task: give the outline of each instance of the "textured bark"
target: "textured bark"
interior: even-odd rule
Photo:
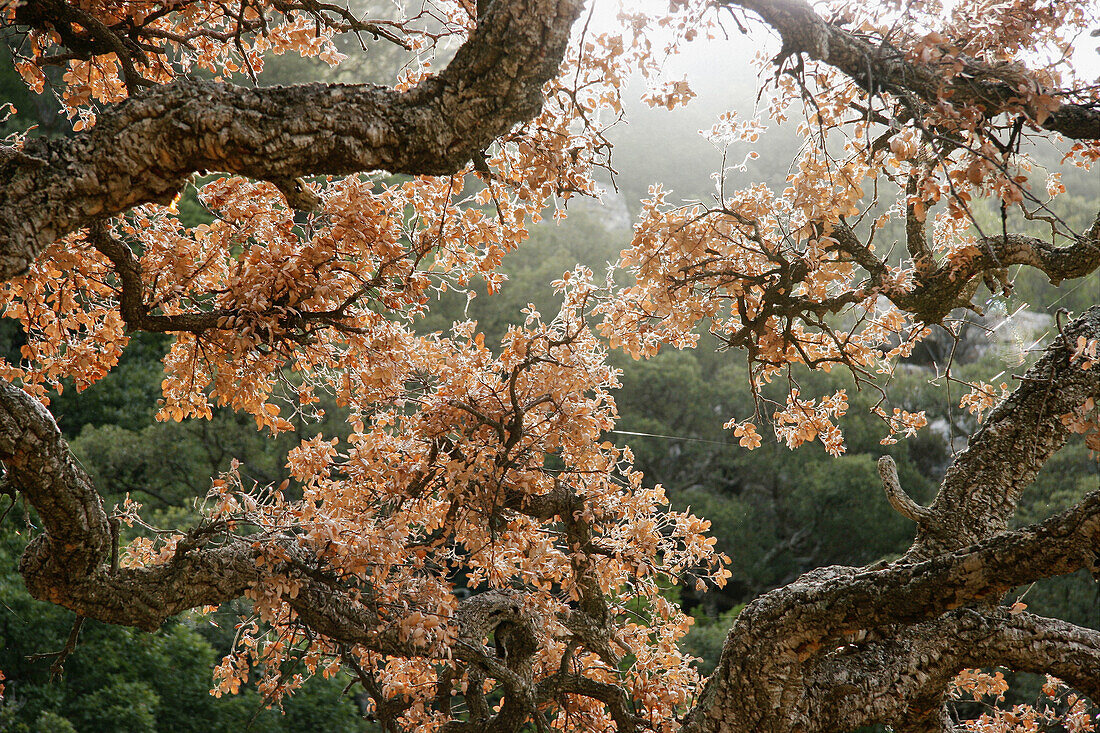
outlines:
[[[821,567],[745,607],[728,636],[718,669],[684,723],[686,731],[836,731],[879,722],[907,732],[944,730],[943,698],[949,681],[962,668],[995,664],[1057,675],[1095,699],[1100,698],[1100,632],[995,607],[1002,594],[1017,585],[1087,567],[1100,573],[1100,491],[1039,525],[1008,531],[1019,498],[1043,464],[1070,436],[1061,416],[1100,396],[1100,369],[1084,370],[1070,358],[1077,337],[1100,338],[1100,307],[1093,308],[1066,328],[1005,403],[995,408],[950,468],[931,507],[920,507],[906,495],[890,462],[880,464],[889,502],[916,525],[913,547],[897,562],[869,568]],[[564,0],[496,1],[446,71],[404,95],[372,86],[315,85],[251,90],[187,79],[140,95],[103,114],[93,130],[60,141],[33,140],[24,151],[0,158],[0,277],[13,277],[55,238],[144,202],[169,200],[195,170],[224,170],[273,181],[296,199],[289,183],[301,175],[369,170],[439,174],[456,170],[514,124],[537,113],[541,86],[555,71],[580,3]],[[353,599],[293,535],[239,538],[220,526],[200,527],[185,536],[168,562],[145,568],[118,568],[112,557],[113,531],[99,496],[71,455],[51,416],[35,399],[0,381],[0,454],[10,483],[36,508],[44,530],[26,549],[19,568],[32,595],[102,621],[150,630],[185,609],[237,599],[263,579],[256,547],[276,548],[284,559],[278,569],[301,586],[291,605],[301,623],[337,642],[401,657],[426,653],[402,638],[396,623],[366,595]],[[457,643],[452,653],[474,680],[493,679],[504,696],[498,710],[474,683],[466,694],[467,721],[450,725],[449,733],[522,730],[541,706],[567,695],[585,695],[606,705],[621,732],[644,729],[624,688],[574,674],[569,666],[536,682],[533,664],[540,640],[517,592],[495,591],[467,599],[456,612]],[[727,0],[758,13],[782,34],[786,52],[803,52],[843,70],[868,90],[897,90],[932,100],[944,84],[884,45],[876,47],[820,19],[803,0]],[[1038,267],[1058,282],[1100,267],[1100,220],[1066,248],[1016,235],[983,239],[973,261],[922,272],[915,288],[894,302],[930,322],[967,300],[976,277],[1012,263]],[[114,264],[122,287],[120,310],[131,329],[204,332],[225,315],[153,316],[145,305],[137,262],[126,246],[93,227],[92,242]],[[582,646],[614,666],[620,662],[609,611],[590,568],[577,559],[578,603],[561,622],[568,633],[567,660]],[[560,485],[543,497],[505,496],[500,509],[559,522],[571,546],[599,555],[581,499]],[[1100,112],[1064,105],[1045,125],[1072,137],[1098,137]],[[885,277],[885,266],[841,224],[832,236],[873,279]],[[995,82],[955,81],[955,95],[1009,106],[1007,92]]]
[[[1065,280],[1083,277],[1100,268],[1100,213],[1092,225],[1069,245],[1057,246],[1037,238],[1014,233],[980,238],[975,244],[979,255],[960,263],[947,261],[917,273],[914,289],[902,295],[890,297],[895,304],[927,323],[941,323],[954,308],[969,307],[980,278],[1004,272],[1008,266],[1025,265],[1042,271],[1055,286]]]
[[[119,568],[111,556],[112,526],[98,494],[74,458],[49,412],[34,398],[13,385],[0,380],[0,454],[11,486],[22,493],[42,518],[44,532],[29,543],[19,568],[31,596],[66,607],[83,617],[154,631],[168,618],[192,608],[222,603],[240,597],[270,574],[256,562],[262,551],[270,559],[273,550],[284,559],[275,570],[299,584],[298,594],[288,601],[302,623],[334,640],[395,656],[416,657],[428,651],[400,637],[399,610],[378,606],[362,595],[356,599],[342,592],[342,582],[328,574],[317,559],[291,535],[233,536],[225,526],[202,526],[182,537],[168,562],[141,568]],[[471,685],[467,695],[472,716],[466,723],[449,726],[451,731],[518,731],[537,707],[569,693],[599,698],[609,706],[622,731],[634,731],[638,725],[623,689],[589,680],[566,671],[535,683],[534,658],[539,649],[534,620],[522,612],[522,595],[509,591],[492,591],[469,598],[460,605],[454,619],[459,634],[451,657],[500,683],[506,700],[494,713],[478,685]],[[581,603],[561,620],[579,642],[607,658],[613,657],[607,608],[597,582],[579,566]],[[584,508],[580,498],[562,487],[526,503],[518,495],[505,501],[513,510],[562,521],[571,542],[588,548],[592,540],[586,523],[573,515]],[[488,650],[484,642],[493,633],[497,649]]]
[[[68,607],[81,615],[146,629],[155,629],[168,617],[199,605],[217,603],[240,596],[257,574],[252,555],[239,543],[198,554],[184,554],[165,565],[142,570],[112,569],[110,561],[112,530],[99,495],[71,454],[53,419],[39,402],[14,386],[0,380],[0,457],[7,469],[7,479],[37,511],[44,531],[29,544],[19,568],[32,596]]]
[[[277,547],[285,561],[279,569],[302,585],[292,604],[302,620],[315,630],[343,642],[402,656],[421,656],[425,651],[401,639],[396,626],[385,621],[386,615],[367,598],[355,602],[339,592],[340,582],[325,575],[314,558],[291,536],[237,538],[218,527],[201,527],[179,541],[174,557],[165,563],[142,568],[118,568],[110,559],[111,531],[107,513],[85,473],[74,460],[52,416],[34,398],[14,386],[0,380],[0,457],[8,471],[8,481],[36,508],[45,531],[32,541],[21,560],[20,571],[33,597],[67,607],[83,617],[154,631],[168,618],[191,608],[222,603],[239,597],[268,574],[256,565],[259,549]],[[537,649],[531,621],[520,614],[521,597],[504,591],[477,595],[461,605],[456,615],[460,642],[454,657],[492,666],[494,672],[532,690],[532,660]],[[502,624],[507,624],[511,642],[506,658],[494,662],[483,641]]]
[[[299,176],[385,169],[393,173],[438,174],[453,173],[511,127],[534,116],[542,106],[541,86],[555,74],[581,3],[577,0],[517,0],[494,3],[445,71],[405,93],[373,85],[308,84],[295,86],[251,89],[188,78],[134,96],[101,115],[93,129],[64,139],[31,139],[21,153],[0,157],[0,250],[0,278],[6,279],[23,271],[48,244],[70,232],[143,203],[170,201],[195,171],[225,171],[274,182],[284,188]]]
[[[861,242],[856,233],[843,221],[828,230],[837,247],[868,273],[870,286],[882,292],[899,308],[912,314],[925,323],[939,324],[956,308],[977,308],[970,302],[982,278],[1002,276],[1006,268],[1013,265],[1024,265],[1042,271],[1053,284],[1086,276],[1100,267],[1100,213],[1092,225],[1069,244],[1058,246],[1037,238],[1014,233],[980,238],[975,244],[976,255],[966,260],[932,263],[930,248],[910,247],[914,263],[927,262],[927,266],[918,268],[913,277],[913,286],[902,293],[886,286],[890,276],[888,267],[874,252]],[[916,239],[923,242],[924,232],[922,225]]]
[[[1067,512],[1026,530],[1004,533],[978,545],[916,564],[899,563],[877,570],[837,567],[814,570],[790,585],[767,594],[743,609],[726,641],[720,665],[686,727],[687,731],[837,731],[875,723],[888,723],[902,730],[940,730],[943,698],[949,681],[963,668],[998,664],[1025,671],[1051,672],[1096,699],[1100,689],[1095,670],[1100,668],[1100,632],[1051,619],[980,609],[1016,585],[1090,566],[1100,546],[1100,491]]]
[[[980,429],[970,439],[967,449],[958,455],[948,470],[935,500],[930,508],[931,519],[920,526],[909,557],[922,558],[952,551],[971,543],[990,537],[1006,528],[1015,511],[1022,492],[1031,483],[1046,460],[1066,442],[1072,433],[1060,418],[1075,410],[1089,399],[1100,401],[1100,373],[1095,369],[1083,370],[1079,362],[1070,362],[1071,351],[1078,337],[1100,338],[1100,307],[1093,307],[1065,329],[1043,356],[1020,380],[1020,386],[988,416]]]
[[[837,68],[871,94],[884,91],[906,96],[911,95],[932,106],[948,92],[954,101],[972,104],[985,110],[986,116],[991,118],[1002,112],[1020,107],[1020,93],[1015,84],[999,78],[996,69],[975,64],[965,73],[945,80],[941,69],[908,62],[904,53],[887,42],[875,43],[821,18],[806,0],[722,0],[721,4],[728,7],[739,7],[752,11],[778,32],[783,42],[781,57],[791,54],[804,53],[810,58]],[[1072,139],[1095,139],[1100,137],[1100,108],[1063,102],[1040,126],[1045,129]]]
[[[840,729],[853,728],[873,720],[891,724],[895,731],[940,731],[946,728],[942,705],[942,691],[960,669],[1004,665],[1017,670],[1052,673],[1095,700],[1100,693],[1094,671],[1100,661],[1100,632],[1028,614],[1013,615],[1002,610],[981,611],[970,608],[950,612],[935,620],[903,629],[887,638],[869,639],[842,646],[824,656],[807,675],[807,684],[821,704],[817,711]],[[908,702],[899,714],[897,700]]]
[[[941,731],[947,724],[942,708],[948,682],[963,668],[995,664],[1058,675],[1084,693],[1100,701],[1100,632],[1059,621],[991,608],[1012,587],[1086,568],[1096,571],[1100,550],[1100,492],[1038,525],[1012,531],[1005,530],[1021,494],[1043,464],[1067,439],[1068,431],[1059,418],[1090,399],[1100,402],[1100,374],[1070,359],[1077,337],[1100,338],[1100,306],[1095,306],[1071,324],[1021,380],[1021,385],[990,416],[949,468],[933,506],[920,508],[897,495],[892,498],[919,527],[910,553],[897,562],[874,568],[831,567],[814,570],[787,586],[764,595],[742,610],[726,641],[719,666],[684,728],[691,733],[749,731],[837,731],[875,723],[891,724],[899,731]],[[886,463],[882,468],[886,493],[902,491]]]
[[[1100,632],[988,606],[1013,586],[1095,565],[1100,551],[1100,491],[1042,524],[1004,532],[1005,506],[1013,504],[1038,464],[1065,438],[1035,439],[1035,422],[1089,396],[1100,400],[1100,375],[1069,362],[1069,351],[1058,341],[1027,375],[1013,397],[997,410],[952,467],[929,514],[919,513],[921,533],[908,557],[881,568],[820,568],[748,605],[729,634],[718,670],[686,723],[687,731],[833,731],[880,721],[908,731],[940,730],[942,698],[949,680],[964,667],[995,664],[1056,674],[1091,696],[1099,695]],[[109,559],[110,527],[99,498],[71,457],[52,418],[35,400],[11,385],[0,384],[0,452],[12,482],[42,515],[45,532],[29,546],[20,567],[32,594],[98,620],[150,629],[182,610],[237,598],[260,579],[253,542],[209,530],[187,537],[169,563],[141,569],[112,569]],[[463,604],[456,618],[460,631],[455,658],[502,684],[508,703],[453,730],[518,731],[538,705],[568,693],[590,695],[608,704],[625,731],[638,727],[622,689],[563,673],[535,684],[531,662],[538,648],[533,621],[522,613],[519,595],[504,592],[478,595]],[[424,653],[403,640],[368,599],[350,601],[292,537],[272,538],[288,558],[280,569],[302,585],[293,607],[305,625],[338,641],[409,657]],[[578,499],[562,489],[531,502],[511,501],[512,510],[561,519],[573,541],[586,542],[587,529],[574,515]],[[604,609],[586,590],[579,609],[563,623],[585,646],[611,654]],[[1066,328],[1066,336],[1100,337],[1100,306]],[[1031,455],[1005,447],[1015,440],[1038,446]],[[500,641],[495,653],[483,645],[492,631]],[[1044,384],[1060,384],[1059,395],[1043,395]],[[930,531],[940,521],[951,522],[952,531]],[[963,548],[965,536],[981,540]]]

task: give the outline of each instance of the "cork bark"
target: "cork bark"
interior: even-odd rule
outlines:
[[[307,84],[284,87],[251,88],[187,78],[137,94],[102,114],[91,130],[61,139],[33,139],[20,151],[0,158],[0,279],[20,274],[49,243],[71,232],[146,202],[169,203],[194,172],[229,172],[279,183],[310,175],[341,174],[382,169],[395,173],[442,175],[458,170],[514,125],[532,118],[542,106],[541,87],[557,70],[581,3],[576,0],[526,0],[494,3],[444,71],[404,93],[374,85]]]
[[[1088,567],[1100,574],[1100,491],[1039,525],[1008,530],[1021,494],[1070,435],[1060,416],[1100,397],[1100,369],[1085,370],[1071,355],[1077,338],[1100,338],[1099,305],[1069,324],[955,459],[930,507],[909,500],[887,463],[882,467],[887,500],[914,523],[914,540],[906,556],[880,567],[823,567],[759,598],[743,610],[727,638],[718,668],[683,727],[693,733],[845,730],[877,722],[908,732],[945,730],[943,699],[950,679],[963,668],[995,664],[1054,674],[1100,702],[1100,632],[1058,621],[996,608],[1001,595],[1014,586]],[[145,202],[170,200],[195,171],[218,170],[279,182],[310,174],[341,174],[382,168],[397,173],[444,174],[458,169],[513,125],[538,113],[542,86],[559,64],[580,4],[571,0],[497,0],[445,72],[404,94],[368,85],[310,85],[256,90],[188,79],[141,93],[103,114],[94,129],[62,140],[36,140],[0,161],[0,278],[14,277],[56,238]],[[27,548],[19,568],[32,595],[101,621],[151,630],[182,610],[237,599],[261,578],[254,544],[219,526],[199,527],[186,535],[169,561],[147,568],[118,568],[112,557],[113,531],[99,495],[70,453],[50,413],[18,387],[0,381],[0,452],[9,482],[39,512],[43,530]],[[501,685],[505,698],[498,709],[472,695],[467,722],[451,724],[450,731],[520,731],[540,707],[565,694],[589,696],[607,706],[621,732],[643,728],[624,689],[565,671],[538,681],[533,673],[539,638],[518,591],[495,591],[470,598],[459,606],[454,659]],[[895,56],[823,21],[802,0],[728,0],[759,15],[782,34],[786,49],[831,63],[868,88],[895,86],[933,95],[932,82]],[[337,642],[395,655],[423,654],[383,623],[369,596],[348,597],[292,535],[264,538],[282,551],[283,571],[302,586],[291,603],[301,622]],[[952,288],[994,265],[1028,264],[1058,279],[1081,276],[1099,266],[1100,223],[1066,249],[1014,234],[984,242],[990,262],[974,261],[973,272],[940,273],[939,287]],[[576,643],[610,659],[614,656],[609,615],[595,580],[580,573],[579,603],[562,623]],[[592,540],[581,500],[561,487],[542,497],[503,497],[502,510],[560,521],[571,543],[583,548]],[[1044,126],[1071,137],[1097,137],[1097,111],[1065,105]],[[915,289],[911,311],[934,321],[938,308],[958,298],[934,289],[929,279],[926,291]],[[122,305],[131,328],[180,330],[150,317],[134,292]],[[873,278],[883,265],[840,231],[834,234]],[[95,241],[126,278],[127,254],[102,236]],[[992,85],[958,92],[994,96],[1002,90]]]

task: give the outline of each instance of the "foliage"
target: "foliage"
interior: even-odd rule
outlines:
[[[1076,32],[1097,19],[1089,3],[912,2],[898,9],[837,1],[828,21],[801,0],[675,2],[662,14],[622,13],[614,30],[586,21],[569,37],[581,4],[437,2],[395,16],[313,2],[131,4],[47,2],[6,7],[15,68],[32,89],[54,88],[76,134],[69,140],[13,140],[0,164],[24,195],[0,199],[5,235],[0,307],[23,328],[0,367],[0,446],[9,485],[33,506],[45,531],[26,546],[20,571],[30,593],[90,617],[159,633],[91,626],[61,688],[40,686],[18,656],[3,661],[24,726],[131,730],[216,728],[243,710],[201,696],[195,675],[214,664],[212,648],[177,613],[247,598],[247,613],[215,668],[214,693],[279,705],[297,690],[286,725],[354,729],[347,707],[316,711],[307,692],[351,678],[385,730],[640,730],[840,727],[934,716],[952,675],[982,655],[936,649],[901,671],[890,633],[934,646],[953,630],[1002,643],[1026,667],[1052,665],[1089,690],[1092,631],[988,606],[1015,584],[1084,569],[1097,538],[1086,449],[1100,449],[1094,309],[1068,325],[1011,395],[982,361],[963,366],[959,309],[980,310],[979,285],[1007,312],[1019,265],[1059,282],[1093,275],[1100,264],[1100,222],[1058,208],[1078,203],[1055,173],[1039,195],[1026,145],[1059,133],[1077,141],[1064,157],[1085,169],[1098,157],[1096,90],[1069,60]],[[656,183],[645,193],[629,245],[616,256],[613,231],[569,200],[599,195],[630,75],[640,71],[650,107],[676,110],[696,96],[689,82],[664,73],[664,56],[757,15],[785,39],[762,108],[776,123],[801,114],[800,147],[787,177],[740,187],[721,169],[714,200],[685,204]],[[341,63],[352,39],[369,35],[412,53],[392,87],[321,85],[246,91],[186,75],[257,78],[270,51]],[[894,697],[868,683],[830,692],[830,710],[796,681],[845,677],[828,670],[864,653]],[[726,111],[705,134],[729,162],[760,140],[765,122]],[[951,400],[939,408],[909,358],[923,348]],[[1061,516],[1020,498],[1020,482],[1046,486],[1064,476],[1046,500],[1070,506]],[[716,663],[715,629],[737,617],[706,687],[689,649]],[[1029,633],[1073,648],[1072,663],[1045,645],[1029,657],[1009,642]],[[689,351],[701,344],[745,351],[746,367]],[[997,679],[966,672],[955,688],[1004,694]],[[1047,222],[1050,240],[1007,230],[1017,217]],[[555,254],[539,263],[514,258],[528,238]],[[1023,276],[1024,297],[1055,305],[1059,297]],[[109,147],[135,145],[128,170],[111,169]],[[889,232],[902,234],[907,257],[883,251]],[[698,632],[673,597],[703,608]],[[1032,567],[1036,535],[1057,558]],[[931,420],[946,425],[946,442],[920,436]],[[193,198],[184,180],[213,168],[229,172],[196,182]],[[974,433],[968,452],[955,454],[955,433]],[[644,384],[615,402],[625,376]],[[1082,444],[1047,462],[1072,433]],[[532,283],[546,279],[554,292],[531,297]],[[531,231],[547,216],[570,227]],[[44,406],[74,438],[71,452]],[[1040,372],[1061,389],[1037,394]],[[69,617],[52,609],[58,639]],[[882,423],[846,420],[855,408]],[[703,596],[734,581],[721,602]],[[867,498],[880,481],[891,501]],[[1071,701],[1063,717],[1091,714]],[[1029,445],[995,443],[1009,433]]]
[[[218,650],[202,631],[216,629],[205,619],[183,618],[150,635],[135,630],[88,621],[84,623],[78,646],[63,660],[64,674],[55,680],[49,668],[56,658],[51,653],[64,648],[75,615],[52,604],[36,601],[28,595],[14,566],[25,542],[8,528],[0,536],[0,599],[4,604],[0,620],[0,663],[9,679],[0,713],[0,725],[4,730],[64,733],[68,731],[238,731],[253,725],[267,731],[318,729],[349,732],[368,730],[355,703],[339,693],[345,682],[339,679],[311,681],[279,711],[265,710],[262,698],[250,687],[233,699],[211,697],[210,672],[218,655],[226,653],[232,642],[232,633]],[[234,613],[220,618],[221,623],[234,623]]]

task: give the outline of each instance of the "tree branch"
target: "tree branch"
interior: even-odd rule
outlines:
[[[72,456],[51,415],[31,395],[0,379],[0,455],[13,482],[43,518],[45,532],[30,542],[20,562],[20,571],[32,596],[71,609],[82,617],[153,631],[169,617],[195,607],[221,604],[263,584],[269,572],[256,560],[276,554],[283,559],[275,570],[299,584],[297,595],[285,599],[303,624],[338,643],[359,646],[392,656],[421,657],[439,653],[402,637],[392,609],[372,603],[369,586],[351,595],[297,537],[265,534],[241,537],[207,529],[191,532],[177,543],[175,555],[163,563],[135,568],[118,568],[109,558],[113,532],[98,495]],[[452,650],[454,660],[478,667],[501,684],[506,697],[500,709],[474,729],[507,733],[519,730],[535,710],[534,659],[541,645],[532,619],[524,609],[522,594],[502,589],[479,594],[461,602],[455,614],[459,640]],[[565,622],[590,645],[603,652],[609,631],[576,608]],[[608,699],[612,685],[564,684],[555,690]],[[562,488],[546,501],[571,506],[580,499]],[[615,697],[616,713],[624,722],[630,719],[622,700]],[[485,649],[484,641],[494,633],[497,653]],[[566,524],[578,523],[563,506]],[[590,621],[583,633],[575,628],[580,620]],[[402,608],[416,607],[412,598]]]
[[[838,569],[845,571],[826,582],[812,574],[751,604],[753,621],[795,630],[776,643],[776,651],[795,656],[809,647],[827,646],[853,630],[868,630],[896,624],[917,624],[964,605],[998,599],[1011,588],[1044,578],[1067,574],[1091,565],[1100,549],[1100,492],[1094,492],[1072,508],[1037,525],[997,535],[971,547],[913,564],[896,564],[881,570]]]
[[[726,641],[720,664],[683,727],[689,733],[735,730],[832,731],[877,722],[903,722],[905,731],[938,731],[943,692],[949,680],[962,668],[997,662],[1029,671],[1055,670],[1092,695],[1099,633],[1048,620],[1009,620],[1004,631],[987,624],[967,638],[956,620],[986,617],[969,605],[997,600],[1012,587],[1090,566],[1100,551],[1100,492],[1094,492],[1073,508],[1038,525],[1001,534],[972,547],[914,564],[893,564],[883,569],[819,568],[749,604],[739,616]],[[840,657],[858,655],[847,663]]]
[[[975,278],[1000,271],[1011,265],[1025,265],[1041,270],[1055,286],[1065,280],[1083,277],[1100,268],[1100,213],[1093,224],[1071,244],[1059,247],[1037,238],[1019,234],[998,235],[979,238],[973,256],[941,262],[934,270],[927,259],[925,268],[918,267],[915,286],[910,292],[888,296],[898,307],[913,314],[926,323],[940,323],[954,308],[967,306],[977,284]]]
[[[914,560],[932,557],[990,537],[1006,528],[1015,511],[1022,492],[1031,483],[1046,460],[1066,442],[1072,433],[1060,417],[1076,410],[1090,398],[1100,403],[1100,374],[1096,369],[1085,370],[1069,359],[1078,336],[1090,339],[1100,338],[1100,306],[1093,306],[1068,326],[1020,381],[1020,386],[1003,402],[993,409],[982,426],[970,439],[968,447],[957,456],[947,471],[935,501],[929,508],[929,519],[921,524],[907,557]]]
[[[494,4],[445,70],[405,93],[373,85],[312,84],[252,89],[187,78],[134,96],[101,115],[98,124],[87,132],[56,140],[40,138],[28,142],[22,157],[10,156],[0,166],[0,177],[8,181],[0,192],[0,280],[21,273],[50,242],[92,222],[149,202],[169,202],[183,187],[188,176],[197,171],[225,171],[270,181],[287,181],[306,175],[348,173],[381,169],[396,173],[439,175],[454,172],[512,126],[535,115],[542,105],[541,86],[555,74],[582,3],[577,0],[519,0]],[[24,157],[46,162],[27,166]]]
[[[904,53],[887,42],[873,43],[845,29],[828,23],[804,0],[723,0],[724,5],[741,7],[754,12],[779,33],[783,41],[783,54],[804,53],[841,71],[867,92],[873,94],[883,91],[913,96],[932,106],[949,94],[954,104],[968,103],[981,107],[990,118],[1020,106],[1020,92],[1015,83],[999,78],[996,68],[970,63],[965,73],[945,79],[941,67],[908,62]],[[1100,109],[1091,106],[1064,103],[1041,123],[1041,127],[1073,139],[1100,139]]]
[[[895,510],[904,517],[919,524],[927,519],[930,513],[928,509],[916,503],[901,487],[894,459],[888,455],[883,455],[878,462],[879,472],[888,501]]]
[[[119,283],[119,311],[128,329],[157,333],[184,332],[198,335],[215,330],[235,330],[236,326],[226,326],[227,320],[242,313],[237,308],[164,314],[150,313],[150,307],[145,301],[145,289],[141,263],[127,244],[113,236],[102,221],[96,221],[88,229],[88,241],[113,264]],[[351,295],[338,307],[323,311],[308,311],[275,307],[257,313],[271,316],[279,326],[272,337],[303,343],[312,338],[308,328],[312,325],[352,328],[340,324],[347,316],[347,310],[360,299],[367,289],[380,284],[383,270],[373,280],[365,282],[359,292]]]
[[[985,610],[967,609],[954,610],[940,617],[893,633],[885,638],[857,641],[822,656],[807,676],[809,688],[823,691],[819,698],[825,702],[819,713],[838,728],[847,729],[879,723],[889,724],[896,730],[908,733],[944,731],[943,707],[950,682],[964,668],[1004,666],[1014,670],[1052,674],[1094,700],[1100,700],[1100,679],[1094,672],[1100,668],[1100,631],[1030,614],[1014,614],[1003,608]]]
[[[44,544],[64,555],[64,568],[58,568],[64,578],[82,576],[94,570],[107,556],[111,543],[110,526],[99,495],[92,486],[87,475],[71,455],[52,416],[36,399],[4,380],[0,380],[0,458],[7,468],[8,481],[36,508],[45,531]]]

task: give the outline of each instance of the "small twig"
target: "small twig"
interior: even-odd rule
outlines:
[[[74,650],[78,642],[79,635],[86,617],[78,615],[75,619],[64,647],[60,651],[40,654],[28,655],[27,659],[32,662],[49,657],[57,657],[50,667],[50,682],[60,679],[64,671],[64,663],[67,658]]]
[[[16,505],[17,501],[16,497],[12,496],[8,498],[10,498],[11,502],[0,517],[0,524],[2,524],[13,507]]]
[[[4,521],[8,514],[18,501],[18,491],[15,486],[11,483],[10,476],[2,462],[0,462],[0,468],[4,469],[3,475],[0,478],[0,496],[9,496],[11,503],[0,517],[0,524]]]
[[[1063,318],[1069,314],[1069,311],[1064,307],[1058,309],[1055,314],[1056,324],[1057,329],[1063,341],[1063,346],[1068,349],[1070,346],[1070,341],[1066,335],[1064,329]]]

